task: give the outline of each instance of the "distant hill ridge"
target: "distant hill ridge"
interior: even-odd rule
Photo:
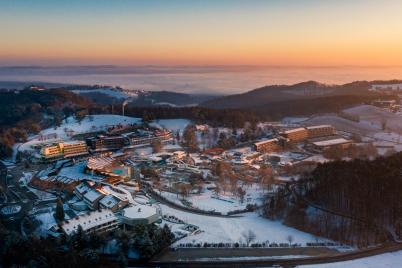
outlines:
[[[201,103],[200,106],[212,108],[253,108],[274,103],[301,100],[307,100],[316,98],[320,98],[340,96],[359,96],[363,97],[376,96],[376,93],[371,92],[368,90],[372,85],[379,84],[388,84],[401,83],[400,80],[383,81],[377,80],[375,81],[357,81],[340,85],[332,85],[321,83],[314,81],[308,81],[290,85],[270,85],[255,89],[244,93],[220,97]]]

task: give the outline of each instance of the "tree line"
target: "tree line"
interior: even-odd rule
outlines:
[[[156,119],[173,119],[182,118],[192,120],[196,123],[206,124],[207,123],[212,126],[219,126],[233,128],[242,128],[246,122],[257,122],[268,119],[267,117],[258,115],[252,111],[248,110],[234,109],[215,109],[199,107],[134,107],[130,106],[125,109],[125,114],[130,116],[143,118],[146,121],[150,121]]]
[[[138,253],[140,261],[147,260],[168,246],[173,242],[174,237],[167,225],[160,228],[155,225],[136,225],[133,230],[128,231],[120,230],[104,234],[85,234],[80,225],[77,231],[71,236],[62,235],[56,238],[50,236],[46,237],[31,236],[23,237],[18,232],[5,228],[0,222],[0,267],[116,267],[127,266],[127,262],[130,251]],[[117,259],[110,261],[102,254],[110,240],[116,240],[115,247],[117,250]]]

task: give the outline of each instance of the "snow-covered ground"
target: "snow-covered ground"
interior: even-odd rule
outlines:
[[[198,258],[197,261],[209,261],[218,260],[222,261],[247,260],[269,260],[276,259],[274,260],[281,259],[289,259],[306,258],[311,256],[305,255],[285,255],[283,256],[262,256],[256,257],[258,256],[242,257],[229,257],[203,258]]]
[[[53,194],[43,191],[30,187],[28,187],[30,191],[34,193],[39,199],[44,201],[47,200],[56,200],[57,197]]]
[[[317,155],[313,155],[303,160],[307,162],[309,161],[313,161],[319,163],[324,163],[330,161],[324,157],[324,156],[320,154],[315,154]]]
[[[115,125],[122,124],[122,125],[140,123],[142,119],[118,115],[108,114],[102,114],[100,115],[94,115],[86,116],[80,123],[72,117],[66,118],[59,127],[50,128],[43,130],[37,135],[30,137],[27,142],[18,146],[15,146],[15,150],[24,151],[31,150],[31,146],[41,143],[46,142],[58,141],[65,140],[71,140],[70,136],[73,135],[89,132],[105,130],[110,127]],[[47,140],[42,139],[47,136],[53,136]]]
[[[134,124],[142,122],[140,118],[136,118],[125,116],[110,114],[103,114],[99,115],[94,115],[86,116],[80,123],[72,117],[69,117],[65,119],[60,127],[44,129],[40,134],[45,135],[56,133],[59,138],[65,139],[69,138],[65,130],[73,131],[72,135],[94,131],[98,131],[107,129],[109,127],[120,124],[124,125],[129,124]]]
[[[248,204],[257,204],[261,203],[261,199],[263,195],[263,192],[258,185],[254,184],[252,187],[244,188],[246,192],[243,203],[240,202],[239,198],[233,196],[227,193],[228,195],[220,194],[218,198],[214,198],[217,196],[213,192],[206,189],[204,193],[198,194],[192,194],[184,199],[187,201],[192,203],[192,206],[198,208],[202,210],[209,211],[214,210],[218,212],[226,213],[230,211],[245,209]],[[161,195],[170,200],[182,206],[181,197],[176,194],[168,192],[162,192]]]
[[[35,233],[39,234],[41,236],[47,236],[48,232],[49,229],[53,226],[57,224],[55,219],[53,215],[54,211],[49,208],[44,211],[35,215],[35,219],[39,221],[41,223],[35,231]]]
[[[282,123],[287,124],[295,124],[300,123],[304,121],[308,120],[308,117],[285,117],[282,119]]]
[[[186,212],[171,208],[162,204],[160,205],[163,214],[173,215],[187,223],[198,226],[203,231],[197,234],[188,236],[176,242],[175,244],[200,242],[217,243],[222,242],[227,243],[244,242],[244,238],[242,237],[242,233],[252,231],[256,234],[256,238],[255,242],[284,243],[288,243],[287,237],[290,235],[294,238],[292,243],[299,243],[303,245],[308,242],[316,242],[316,237],[310,234],[302,232],[284,225],[278,221],[272,221],[261,217],[256,213],[246,213],[241,215],[244,217],[232,218],[225,218],[199,215]],[[174,231],[181,227],[179,224],[167,223]],[[319,238],[319,241],[327,242],[328,240]]]
[[[393,252],[360,259],[350,261],[330,263],[326,264],[309,265],[297,266],[300,268],[345,268],[343,267],[352,268],[393,268],[402,267],[402,251],[396,251],[398,252]]]
[[[191,123],[191,121],[187,119],[162,119],[158,120],[155,120],[149,125],[160,128],[164,128],[175,132],[178,131],[181,133],[183,133],[183,131],[187,125]]]
[[[302,123],[307,126],[314,125],[329,124],[333,126],[338,130],[343,131],[355,133],[359,133],[363,135],[367,134],[371,134],[376,132],[380,130],[380,127],[377,125],[372,125],[367,122],[356,122],[346,119],[340,117],[336,115],[319,115],[312,118]]]
[[[386,123],[386,128],[392,131],[399,133],[402,131],[402,118],[401,116],[386,110],[374,106],[368,105],[355,106],[355,107],[344,110],[345,113],[357,116],[359,116],[361,122],[367,122],[371,125],[381,128],[382,121]]]

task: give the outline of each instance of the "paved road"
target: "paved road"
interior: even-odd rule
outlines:
[[[304,256],[309,256],[313,257],[318,256],[331,256],[339,253],[339,251],[325,247],[298,247],[294,248],[180,248],[174,251],[170,250],[167,250],[153,259],[156,261],[161,262],[178,261],[176,260],[194,261],[202,259],[205,260],[218,260],[223,258],[225,259],[245,257],[264,258],[268,259],[279,258],[279,256],[287,256],[291,255]]]
[[[294,259],[281,259],[259,260],[246,260],[224,261],[177,261],[153,262],[142,264],[142,266],[147,267],[195,267],[193,268],[202,267],[221,268],[232,267],[270,267],[274,266],[285,267],[295,267],[299,265],[318,264],[353,260],[385,253],[402,250],[402,245],[391,242],[376,248],[372,248],[359,251],[344,253],[340,253],[333,255]],[[129,266],[133,266],[138,265],[137,261],[129,260]]]

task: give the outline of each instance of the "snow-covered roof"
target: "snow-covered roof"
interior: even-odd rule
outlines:
[[[110,157],[92,157],[88,159],[87,167],[94,170],[103,169],[106,167],[111,165],[114,161],[114,159]]]
[[[167,144],[162,147],[166,150],[178,150],[178,151],[182,149],[182,147],[180,145],[176,144]]]
[[[262,141],[256,142],[255,141],[254,145],[257,146],[268,143],[273,142],[278,142],[278,139],[274,138],[275,139],[270,139]]]
[[[101,196],[102,196],[104,195],[99,192],[95,190],[91,189],[91,190],[87,192],[84,196],[84,198],[90,202],[93,202]]]
[[[65,141],[64,140],[63,145],[77,145],[86,144],[85,141],[78,141],[74,140],[76,141]]]
[[[316,126],[310,126],[305,128],[308,129],[313,129],[328,128],[333,128],[333,126],[331,125],[314,125]]]
[[[84,231],[85,231],[96,226],[97,226],[117,220],[117,217],[110,211],[112,210],[105,209],[104,210],[98,211],[89,212],[88,214],[81,215],[75,218],[65,221],[61,224],[61,227],[67,235],[69,235],[78,230],[78,226],[81,226]]]
[[[91,189],[86,182],[84,182],[75,187],[75,189],[78,193],[82,194],[90,190]]]
[[[117,153],[113,153],[110,157],[112,158],[116,158],[125,156],[126,154],[122,152],[115,152]]]
[[[112,195],[116,198],[122,201],[127,201],[131,202],[132,201],[132,197],[130,193],[128,191],[121,187],[115,187],[107,185],[105,185],[99,190],[106,195]]]
[[[305,131],[307,129],[303,128],[297,128],[293,129],[284,131],[285,134],[288,134],[301,131]]]
[[[323,146],[339,145],[340,144],[350,143],[352,141],[342,138],[338,138],[336,139],[327,140],[314,142],[312,143],[316,146],[322,147]]]
[[[153,155],[152,155],[147,158],[150,160],[156,162],[162,161],[163,159],[163,158]]]
[[[111,208],[118,204],[120,200],[115,197],[112,195],[107,195],[98,202],[102,205],[107,208]]]
[[[156,214],[157,214],[157,209],[151,206],[141,205],[137,205],[135,206],[131,206],[122,210],[122,213],[123,217],[130,219],[143,219],[148,218]]]

